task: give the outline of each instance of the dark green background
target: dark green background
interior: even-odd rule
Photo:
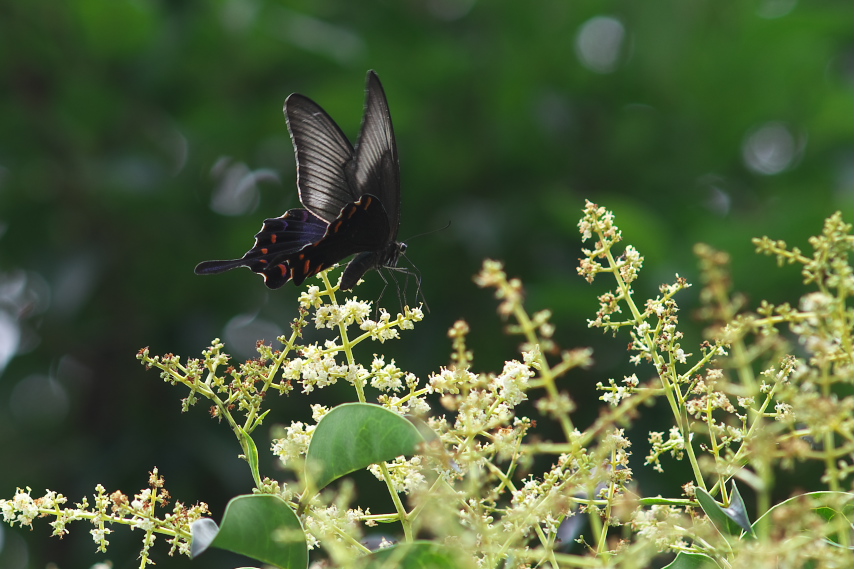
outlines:
[[[627,239],[646,256],[646,271],[635,290],[649,296],[678,273],[697,283],[692,244],[701,240],[734,253],[735,285],[752,299],[796,300],[799,274],[753,254],[749,238],[765,234],[803,246],[837,208],[852,220],[852,7],[850,1],[490,1],[456,0],[357,2],[346,0],[282,1],[8,0],[0,11],[0,312],[21,337],[18,353],[0,374],[0,497],[12,497],[16,486],[49,487],[77,501],[97,484],[131,493],[145,486],[149,469],[158,466],[176,500],[208,501],[218,518],[229,496],[249,491],[252,482],[227,427],[208,420],[204,406],[180,415],[181,390],[168,387],[134,360],[139,347],[194,357],[238,315],[260,327],[232,325],[227,338],[243,337],[230,351],[245,359],[257,336],[270,340],[294,315],[298,291],[291,285],[270,293],[247,269],[204,279],[191,272],[197,261],[241,256],[264,220],[297,205],[292,151],[281,109],[285,97],[296,90],[319,102],[354,139],[361,119],[365,71],[374,68],[382,78],[394,118],[403,177],[401,238],[452,226],[411,242],[408,256],[421,272],[431,314],[399,343],[365,348],[381,351],[423,378],[448,362],[447,328],[459,317],[470,321],[477,370],[498,370],[517,342],[502,337],[490,293],[478,291],[470,280],[485,256],[498,258],[526,282],[530,309],[552,308],[562,346],[594,345],[598,364],[562,384],[583,404],[576,421],[583,427],[598,411],[594,382],[628,373],[627,336],[613,340],[585,327],[608,283],[589,286],[574,273],[580,246],[576,224],[586,198],[613,209]],[[48,522],[39,519],[33,532],[3,528],[2,568],[83,567],[106,557],[118,568],[135,567],[139,533],[117,527],[108,556],[97,556],[85,524],[73,525],[66,539],[48,538]],[[744,147],[755,132],[789,132],[796,154],[782,171],[764,175],[745,165]],[[625,34],[613,68],[601,73],[582,63],[576,44],[583,29],[591,30],[621,21]],[[253,207],[231,217],[212,212],[210,201],[224,174],[258,173]],[[277,400],[270,423],[308,418],[306,397]],[[684,477],[641,477],[641,492],[676,495]],[[690,341],[697,342],[700,326],[690,322],[697,287],[681,298]],[[154,552],[159,568],[191,566],[187,560],[167,558],[161,542]],[[374,272],[357,295],[377,299],[382,282]],[[344,388],[309,399],[330,404],[352,397]],[[635,458],[646,455],[645,437],[637,435]],[[396,310],[397,296],[388,289],[382,304]],[[363,499],[382,490],[365,479]],[[268,431],[255,436],[265,458]],[[213,552],[203,566],[216,568],[222,557]],[[28,565],[15,555],[27,544]],[[801,487],[821,488],[807,477]],[[640,368],[642,381],[654,372]]]

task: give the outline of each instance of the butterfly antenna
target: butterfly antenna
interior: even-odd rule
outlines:
[[[435,233],[448,229],[451,225],[451,221],[447,221],[449,222],[443,227],[431,230],[423,233],[417,234],[408,238],[403,240],[403,242],[407,243],[414,239],[418,238]]]

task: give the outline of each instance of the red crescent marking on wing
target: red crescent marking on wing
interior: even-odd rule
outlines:
[[[275,233],[271,235],[271,243],[275,244],[277,240],[277,236]]]
[[[335,233],[337,233],[340,229],[343,223],[343,220],[339,220],[335,225],[333,228],[332,232]]]
[[[307,274],[309,273],[309,270],[311,261],[308,259],[306,259],[304,265],[303,272]]]
[[[262,248],[261,250],[262,254],[266,255],[267,253],[268,255],[268,249],[266,248]]]
[[[259,263],[260,261],[261,263],[266,265],[268,262],[267,260],[263,259],[259,259]]]
[[[282,264],[278,265],[279,270],[280,269],[282,276],[283,277],[287,276],[288,270],[287,266],[285,264]]]

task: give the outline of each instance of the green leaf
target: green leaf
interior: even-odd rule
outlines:
[[[308,550],[304,531],[297,516],[284,500],[277,496],[269,495],[246,495],[233,498],[228,504],[219,529],[213,533],[216,527],[210,520],[200,520],[193,525],[193,558],[197,557],[209,546],[227,550],[244,555],[281,569],[304,569],[308,564]]]
[[[245,457],[249,465],[254,480],[257,488],[261,484],[259,466],[259,460],[257,448],[251,436],[245,430],[238,426],[237,429],[244,445],[245,453]]]
[[[722,509],[730,519],[736,522],[741,529],[745,531],[747,535],[753,535],[753,532],[746,509],[746,507],[734,480],[731,485],[730,500],[730,506]]]
[[[798,505],[803,507],[805,502],[809,502],[815,513],[829,522],[837,521],[841,530],[851,533],[854,529],[853,523],[854,517],[854,493],[847,492],[819,491],[794,496],[773,506],[754,523],[753,527],[757,528],[761,523],[771,523],[775,510],[780,510],[787,507],[791,507],[795,502],[802,502]],[[840,541],[838,533],[828,536],[828,542],[836,546],[845,547]],[[847,546],[848,549],[854,550],[854,547]]]
[[[405,415],[405,418],[414,425],[421,435],[424,441],[428,443],[441,442],[441,441],[437,433],[422,419],[414,415]]]
[[[690,553],[680,552],[672,562],[662,569],[708,569],[717,568],[718,566],[713,559],[705,555],[696,553]]]
[[[320,490],[334,480],[344,475],[376,463],[391,460],[399,456],[416,454],[418,446],[425,441],[416,427],[405,418],[378,405],[363,403],[349,403],[338,406],[322,418],[313,435],[306,457],[306,475],[314,491]]]
[[[460,564],[460,558],[449,549],[433,542],[423,541],[417,541],[407,544],[401,544],[379,550],[360,559],[357,566],[361,569],[456,569],[466,566]]]
[[[406,419],[410,421],[416,428],[422,436],[424,443],[419,449],[420,453],[434,459],[446,467],[454,470],[460,472],[459,467],[448,452],[437,433],[422,419],[413,415],[405,415]]]
[[[696,489],[697,500],[704,511],[720,532],[726,535],[740,536],[742,531],[752,535],[752,530],[743,501],[733,480],[732,485],[730,507],[725,507],[714,500],[708,492],[702,489]]]

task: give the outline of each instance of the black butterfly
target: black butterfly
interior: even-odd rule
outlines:
[[[395,266],[406,245],[397,241],[399,224],[400,186],[399,163],[389,108],[381,82],[374,71],[368,71],[367,78],[365,113],[355,151],[339,127],[321,107],[307,97],[294,93],[286,99],[284,110],[295,150],[299,198],[305,209],[291,209],[280,217],[265,220],[253,246],[241,259],[203,262],[195,267],[195,274],[214,274],[244,266],[262,275],[268,288],[277,289],[291,279],[298,286],[306,279],[356,253],[342,274],[341,289],[350,290],[368,270]]]

